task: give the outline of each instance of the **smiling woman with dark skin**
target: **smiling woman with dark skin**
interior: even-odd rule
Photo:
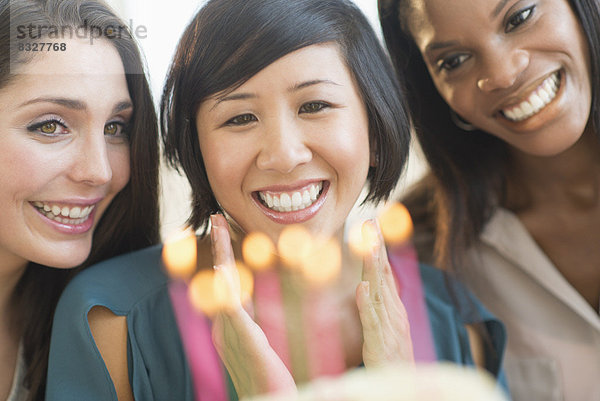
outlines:
[[[465,1],[425,0],[378,0],[385,40],[399,73],[405,77],[419,140],[432,171],[407,198],[416,223],[421,256],[458,271],[479,297],[507,326],[509,340],[505,367],[511,393],[515,400],[587,400],[600,398],[600,352],[600,318],[598,314],[600,299],[600,148],[598,139],[600,116],[598,97],[600,93],[600,6],[595,1],[540,0]]]

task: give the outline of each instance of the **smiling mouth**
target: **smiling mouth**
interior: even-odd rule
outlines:
[[[538,113],[556,98],[561,82],[561,75],[560,71],[556,71],[543,81],[524,101],[512,106],[501,110],[501,114],[510,121],[519,122],[527,119]]]
[[[285,192],[257,191],[259,201],[268,209],[278,212],[291,212],[305,209],[313,205],[319,198],[323,191],[323,181],[317,183],[308,185],[308,186],[297,191]]]
[[[90,216],[96,205],[94,204],[82,206],[70,206],[54,204],[50,204],[45,202],[36,201],[31,203],[41,214],[50,219],[62,224],[73,225],[79,225],[86,221]]]

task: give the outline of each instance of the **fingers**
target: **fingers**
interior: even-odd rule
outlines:
[[[215,214],[210,216],[211,222],[211,240],[213,259],[215,265],[226,265],[235,266],[235,260],[231,244],[231,240],[229,235],[228,224],[223,215]]]
[[[219,303],[223,305],[228,311],[238,310],[241,305],[241,288],[239,275],[236,267],[235,260],[228,229],[228,225],[223,215],[211,215],[211,247],[213,256],[215,275],[215,283],[216,295],[219,299]]]
[[[364,256],[363,261],[363,280],[370,282],[370,298],[375,305],[383,303],[389,308],[392,308],[392,313],[398,313],[398,309],[403,309],[400,299],[398,295],[396,283],[390,267],[384,242],[378,224],[373,220],[368,220],[363,225],[363,235],[365,239],[371,242],[371,251]],[[387,314],[386,307],[376,309],[381,314]],[[383,315],[379,318],[384,319]]]
[[[363,360],[366,366],[376,366],[395,361],[404,360],[412,360],[412,345],[407,314],[398,294],[395,280],[392,273],[382,235],[375,221],[369,220],[363,226],[363,237],[370,240],[371,250],[364,258],[363,273],[363,280],[358,286],[356,295],[360,318],[363,329]]]
[[[384,340],[381,335],[379,314],[371,301],[370,294],[370,286],[368,281],[362,281],[357,288],[357,304],[359,312],[359,315],[363,329],[363,335],[365,343],[378,344]]]

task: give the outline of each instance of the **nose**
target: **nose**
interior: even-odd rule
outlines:
[[[96,186],[105,184],[112,179],[112,170],[109,158],[106,140],[105,140],[103,131],[101,135],[94,134],[81,137],[81,142],[73,161],[70,176],[74,181]]]
[[[487,60],[487,66],[481,78],[476,82],[479,89],[485,92],[490,92],[499,89],[503,89],[510,88],[516,81],[519,76],[529,65],[529,54],[526,50],[519,49],[508,53],[495,49],[489,52],[494,54]]]
[[[266,131],[262,138],[261,148],[256,161],[258,168],[262,170],[273,170],[284,174],[289,173],[298,166],[309,162],[313,156],[311,149],[306,145],[306,137],[300,123],[296,121],[287,121],[283,118],[270,120],[265,126]]]

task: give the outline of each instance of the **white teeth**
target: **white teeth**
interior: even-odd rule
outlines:
[[[542,100],[537,94],[533,94],[531,97],[531,103],[534,109],[539,109],[544,106],[544,102]]]
[[[298,192],[294,192],[291,198],[292,206],[292,210],[298,210],[302,203],[302,195]]]
[[[556,72],[539,85],[537,89],[530,94],[528,98],[517,105],[510,108],[502,110],[503,115],[508,119],[512,121],[522,121],[536,114],[555,98],[559,87],[560,79],[559,73]]]
[[[74,218],[80,218],[81,208],[77,207],[75,207],[71,209],[69,213],[69,217],[73,219]]]
[[[312,205],[316,200],[322,188],[322,182],[321,183],[310,185],[310,187],[301,191],[296,191],[289,193],[284,192],[277,194],[263,192],[259,192],[259,196],[267,207],[279,212],[290,212],[304,209]]]
[[[280,197],[281,207],[284,208],[291,208],[292,204],[291,201],[291,197],[287,193],[283,193]]]
[[[545,91],[539,91],[538,95],[539,94],[543,103],[547,103],[551,101],[550,95],[549,95],[547,91],[543,90]]]
[[[308,191],[304,191],[302,195],[302,200],[301,200],[303,204],[311,205],[311,199]]]
[[[528,102],[523,102],[521,105],[521,110],[522,110],[524,114],[529,115],[535,110],[533,106]]]
[[[91,205],[83,207],[79,206],[70,207],[66,206],[53,205],[38,201],[33,202],[33,204],[38,210],[48,218],[64,224],[77,225],[82,223],[87,220],[90,214],[95,207],[95,205]]]

